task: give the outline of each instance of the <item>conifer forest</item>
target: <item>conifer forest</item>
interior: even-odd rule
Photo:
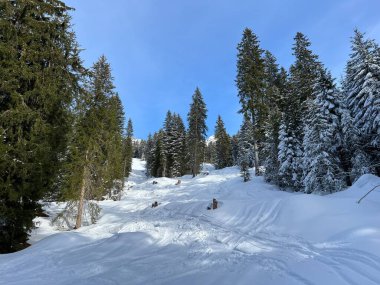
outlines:
[[[294,59],[289,67],[280,66],[274,52],[264,49],[253,27],[244,28],[236,44],[235,95],[234,101],[239,102],[240,129],[235,133],[227,133],[226,122],[220,114],[213,125],[207,125],[208,110],[213,104],[199,86],[194,86],[193,93],[185,94],[191,103],[185,116],[177,110],[167,110],[160,128],[143,139],[134,135],[134,120],[128,116],[131,105],[123,104],[113,76],[112,62],[102,53],[92,66],[86,66],[82,58],[83,49],[75,33],[71,15],[75,11],[61,0],[0,0],[0,253],[5,254],[35,249],[43,251],[43,240],[34,244],[33,237],[40,227],[39,216],[49,220],[49,229],[55,233],[77,233],[97,237],[96,227],[102,224],[102,230],[122,238],[125,232],[141,232],[141,236],[126,236],[122,244],[136,240],[123,254],[133,253],[146,242],[142,234],[149,231],[152,241],[157,237],[148,229],[163,227],[164,222],[175,219],[188,221],[175,226],[180,233],[171,243],[185,246],[189,260],[212,260],[202,266],[218,273],[218,264],[261,264],[263,269],[253,269],[252,274],[270,269],[289,272],[283,284],[371,284],[380,282],[380,255],[378,251],[359,256],[359,250],[339,253],[321,245],[329,239],[312,244],[320,256],[326,255],[340,279],[325,279],[313,273],[313,282],[296,276],[291,266],[265,255],[266,261],[246,248],[250,244],[263,242],[263,253],[270,246],[276,247],[280,237],[271,234],[270,229],[288,215],[291,224],[291,213],[283,206],[267,206],[289,194],[288,208],[309,215],[321,207],[326,207],[351,189],[366,189],[355,196],[356,200],[380,184],[380,52],[379,41],[368,36],[366,32],[353,27],[351,37],[346,39],[351,48],[341,78],[336,78],[313,50],[313,41],[301,31],[295,34],[288,55]],[[193,267],[183,264],[183,273],[176,275],[182,267],[170,263],[160,264],[161,248],[156,253],[148,253],[151,259],[157,258],[158,279],[154,279],[147,268],[129,259],[131,272],[106,275],[117,284],[127,284],[119,281],[132,275],[132,284],[180,284],[208,284],[206,276],[195,274],[195,283],[190,283]],[[363,275],[348,275],[337,267],[345,259],[367,260]],[[224,258],[213,243],[210,250],[201,247],[212,233],[219,244],[237,250]],[[109,284],[102,279],[92,279],[88,276],[75,279],[62,279],[62,285],[74,280],[82,284]],[[136,226],[116,226],[117,206],[126,216],[121,220],[132,219]],[[328,215],[338,208],[349,209],[348,219],[357,211],[344,206],[343,199],[324,211]],[[363,215],[378,219],[380,200],[372,199],[373,207]],[[1,275],[13,278],[0,254],[0,283],[4,285]],[[238,220],[216,211],[228,211],[247,217],[243,228]],[[47,279],[36,279],[36,283],[27,278],[13,284],[48,284]],[[208,211],[203,203],[221,199],[217,210]],[[139,224],[157,206],[157,220]],[[288,244],[278,250],[290,247],[297,252],[299,244],[291,238],[284,239]],[[219,273],[227,278],[219,284],[231,284],[235,273]],[[380,227],[374,228],[373,240],[379,237]],[[258,284],[270,284],[267,279],[255,279]],[[250,284],[248,279],[239,279],[238,284]],[[265,191],[265,200],[254,191]],[[187,247],[195,235],[198,242]],[[243,249],[241,239],[250,239]],[[182,194],[189,198],[178,202]],[[267,224],[259,222],[268,216]],[[203,204],[191,204],[200,199]],[[16,260],[8,266],[18,266]],[[324,264],[321,256],[315,259]],[[243,197],[239,189],[246,189]],[[208,217],[210,212],[220,215]],[[184,235],[189,239],[180,243]],[[256,202],[261,208],[256,213]],[[160,243],[151,242],[159,248]]]

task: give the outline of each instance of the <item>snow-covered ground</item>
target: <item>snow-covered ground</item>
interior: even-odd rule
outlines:
[[[380,184],[380,178],[366,174],[348,190],[328,196],[310,195],[278,191],[275,186],[265,184],[261,177],[255,177],[251,182],[243,183],[237,168],[229,168],[221,170],[210,170],[210,174],[193,178],[189,176],[181,177],[181,185],[175,185],[178,180],[166,178],[145,179],[143,162],[134,159],[130,184],[121,201],[101,201],[102,215],[97,224],[69,232],[58,232],[49,224],[49,218],[38,218],[41,226],[34,231],[31,240],[34,244],[27,249],[13,254],[0,255],[0,284],[219,284],[361,284],[380,284],[380,189],[373,192],[359,204],[355,202],[374,186]],[[210,211],[206,209],[213,197],[220,201],[220,208]],[[58,208],[54,204],[47,208],[47,212],[57,212]],[[159,203],[158,207],[150,208],[154,201]]]

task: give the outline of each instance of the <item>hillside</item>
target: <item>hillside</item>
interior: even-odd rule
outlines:
[[[214,170],[210,167],[209,175],[200,175],[194,179],[189,176],[181,177],[181,185],[175,185],[176,179],[162,178],[146,179],[144,173],[144,162],[134,159],[133,170],[128,187],[121,201],[101,201],[102,215],[97,224],[69,232],[58,232],[49,223],[49,218],[38,218],[40,225],[31,236],[32,246],[20,252],[0,256],[0,284],[256,284],[380,284],[380,189],[372,193],[358,205],[356,201],[374,186],[380,184],[380,178],[369,175],[362,176],[349,190],[326,196],[309,195],[279,191],[275,186],[264,183],[260,176],[244,184],[236,167]],[[206,210],[213,197],[220,201],[218,210]],[[46,208],[48,213],[57,212],[60,206],[53,204]],[[159,203],[158,207],[150,208],[154,200]]]

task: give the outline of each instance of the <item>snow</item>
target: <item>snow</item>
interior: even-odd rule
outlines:
[[[145,179],[144,163],[134,158],[133,171],[121,201],[101,201],[102,216],[96,224],[68,232],[59,232],[50,225],[49,218],[37,218],[41,226],[33,232],[31,238],[32,246],[20,252],[0,256],[0,284],[256,284],[380,284],[380,189],[374,191],[358,205],[357,200],[375,186],[380,184],[380,177],[365,174],[348,190],[325,196],[311,195],[279,191],[276,187],[265,183],[261,177],[253,177],[252,181],[243,184],[238,169],[234,167],[218,170],[206,165],[209,175],[183,176],[180,185],[175,185],[178,179],[162,178]],[[214,197],[219,201],[219,208],[209,212],[206,208]],[[58,212],[61,206],[54,203],[45,209],[50,213]],[[159,203],[158,207],[150,208],[154,201]]]
[[[140,143],[144,140],[138,138],[132,137],[132,142],[135,143]]]
[[[216,141],[216,139],[214,135],[212,135],[206,139],[206,145],[209,145],[211,143],[215,143]]]

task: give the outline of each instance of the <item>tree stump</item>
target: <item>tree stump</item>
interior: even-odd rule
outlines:
[[[212,207],[213,211],[215,209],[217,209],[218,205],[218,201],[214,198],[213,197]]]

